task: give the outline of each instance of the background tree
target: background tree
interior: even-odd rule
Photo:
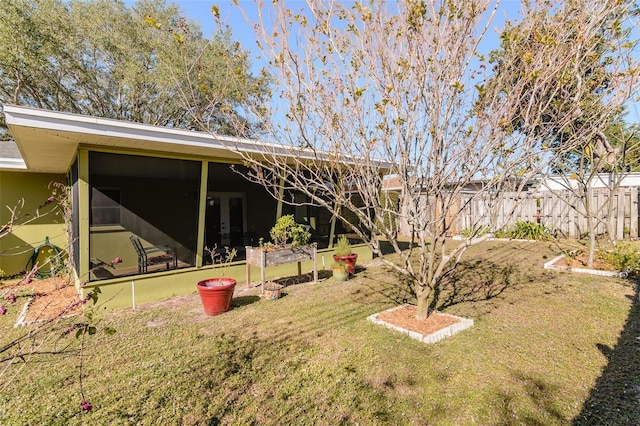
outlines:
[[[120,0],[63,1],[59,0],[6,0],[0,10],[0,42],[4,47],[0,53],[0,102],[175,127],[195,128],[197,120],[206,122],[209,128],[221,133],[229,133],[236,129],[224,121],[230,116],[240,117],[242,104],[250,99],[253,104],[261,104],[266,90],[265,81],[251,76],[248,56],[232,38],[230,31],[218,32],[210,38],[204,37],[197,24],[184,18],[175,4],[168,4],[163,0],[139,0],[130,9]],[[178,93],[199,93],[204,90],[216,96],[191,96],[188,111]],[[160,29],[171,29],[173,38],[179,42],[169,42]],[[244,132],[252,132],[254,123],[245,121]],[[183,60],[185,56],[189,57],[189,68]],[[191,81],[199,91],[186,85]]]
[[[536,136],[543,142],[543,147],[558,155],[556,161],[549,163],[547,172],[566,189],[557,195],[588,220],[586,232],[590,236],[589,266],[593,265],[598,223],[604,223],[610,241],[615,244],[617,232],[611,219],[615,208],[614,197],[625,174],[630,171],[639,148],[637,139],[624,121],[623,105],[638,89],[638,63],[633,54],[637,47],[632,30],[638,11],[635,1],[607,2],[594,4],[574,0],[565,2],[553,15],[527,8],[525,12],[529,19],[517,24],[508,23],[501,36],[501,48],[491,53],[495,74],[488,84],[495,90],[502,90],[506,98],[517,86],[522,94],[516,101],[510,113],[501,124],[505,130]],[[608,191],[608,202],[596,204],[590,193],[596,179],[604,184]],[[543,68],[560,64],[555,74],[546,74]],[[553,78],[552,84],[538,85],[540,78]],[[609,174],[605,180],[599,177],[605,170]]]
[[[248,56],[232,38],[230,30],[217,32],[210,38],[205,38],[196,24],[183,18],[177,6],[161,0],[140,0],[131,9],[119,0],[5,0],[0,9],[0,102],[173,127],[195,128],[203,124],[219,133],[231,133],[238,130],[251,135],[257,124],[242,118],[242,105],[248,101],[257,106],[262,102],[267,88],[265,79],[251,76]],[[84,412],[92,408],[82,389],[82,366],[86,337],[97,332],[96,304],[98,293],[94,291],[56,312],[53,317],[18,329],[0,338],[0,392],[6,389],[14,378],[31,360],[46,355],[78,355],[81,361],[79,374]],[[11,284],[2,285],[0,292],[0,315],[19,309],[16,300],[23,299],[23,288],[44,265],[39,265]],[[0,239],[34,218],[34,212],[21,211],[21,202],[10,208],[11,216],[7,223],[0,223]],[[60,191],[47,201],[48,206],[58,201],[68,221],[68,193]],[[82,316],[66,317],[78,306],[84,307]],[[8,137],[5,122],[0,122],[0,140]],[[190,94],[190,109],[184,109],[182,93]],[[73,258],[70,252],[73,243],[70,239],[64,250],[69,261]],[[117,258],[102,266],[113,267],[122,260]],[[113,329],[106,327],[103,331],[113,333]]]
[[[507,125],[528,100],[532,108],[539,103],[538,95],[562,90],[567,67],[592,62],[588,53],[601,43],[599,25],[625,5],[607,1],[597,8],[584,3],[584,12],[575,17],[565,14],[565,3],[542,2],[523,9],[521,33],[533,32],[540,16],[556,19],[564,39],[577,38],[582,43],[546,43],[541,51],[531,52],[537,76],[531,80],[514,61],[520,60],[516,55],[506,57],[500,72],[500,81],[489,85],[492,72],[479,48],[498,6],[489,1],[458,1],[356,2],[348,7],[339,2],[308,1],[302,10],[289,10],[283,2],[258,3],[260,20],[255,26],[261,49],[270,60],[277,103],[266,113],[272,119],[269,131],[295,158],[282,158],[282,145],[262,145],[265,155],[244,157],[253,170],[247,177],[266,186],[276,197],[283,189],[305,193],[309,203],[326,207],[343,220],[347,211],[360,221],[353,229],[384,262],[411,282],[417,298],[417,318],[427,317],[430,307],[435,307],[445,278],[453,271],[467,247],[483,239],[472,235],[460,243],[445,243],[445,237],[464,209],[459,196],[466,188],[483,183],[473,197],[481,197],[486,205],[485,217],[496,218],[496,200],[504,190],[520,191],[558,153],[541,148],[554,129],[564,128],[585,110],[579,99],[568,98],[551,126],[546,126],[548,113],[541,107],[526,110],[527,125],[537,129],[533,132],[515,132]],[[381,201],[382,173],[394,174],[402,190],[402,209],[396,211]],[[630,95],[622,80],[612,80],[606,88],[612,103],[593,107],[604,111],[597,115],[603,121]],[[406,221],[412,229],[408,251],[397,236],[397,229],[389,216]],[[580,134],[567,134],[562,149],[570,149],[581,142]],[[388,257],[380,250],[383,239],[389,242],[398,256]],[[629,60],[628,52],[618,45],[613,60]]]

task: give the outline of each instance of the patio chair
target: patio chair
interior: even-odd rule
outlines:
[[[144,247],[141,242],[138,236],[131,234],[130,239],[138,257],[138,273],[142,274],[148,272],[148,266],[165,263],[167,269],[177,268],[177,257],[175,248],[164,246],[156,246]]]

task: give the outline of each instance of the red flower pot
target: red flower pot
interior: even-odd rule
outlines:
[[[230,307],[231,302],[236,284],[236,280],[231,278],[212,278],[198,282],[197,286],[203,305],[206,314],[210,316],[214,316],[228,311]]]
[[[355,272],[355,268],[357,257],[357,253],[353,253],[347,256],[340,256],[335,254],[334,253],[333,258],[335,262],[343,262],[346,264],[349,274],[353,274]]]

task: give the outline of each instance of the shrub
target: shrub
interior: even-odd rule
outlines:
[[[614,266],[616,270],[622,271],[632,275],[636,275],[640,274],[640,253],[634,248],[627,244],[618,244],[611,250],[603,251],[603,257]]]
[[[461,236],[466,237],[464,238],[469,238],[473,236],[476,237],[480,237],[485,235],[490,232],[490,228],[486,225],[481,225],[476,231],[472,228],[464,228],[461,232]]]
[[[551,231],[545,226],[535,222],[518,220],[512,225],[497,232],[496,233],[496,237],[533,240],[546,240],[552,237]]]
[[[285,215],[280,217],[270,231],[270,235],[275,245],[283,247],[286,246],[289,241],[291,241],[291,245],[296,246],[307,244],[311,235],[307,230],[305,226],[300,224],[296,223],[293,215]]]

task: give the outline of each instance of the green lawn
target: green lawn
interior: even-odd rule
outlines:
[[[630,425],[640,419],[640,311],[632,281],[547,271],[541,265],[559,252],[552,243],[493,243],[473,247],[442,300],[442,311],[475,319],[474,327],[430,346],[366,321],[366,317],[408,299],[393,276],[378,266],[370,266],[347,283],[326,282],[288,286],[282,299],[270,303],[250,294],[236,298],[230,312],[216,317],[205,317],[197,295],[137,310],[103,313],[101,326],[112,326],[118,331],[113,337],[100,334],[88,339],[82,373],[84,392],[95,408],[89,413],[81,413],[77,354],[43,356],[28,363],[0,396],[0,425],[39,424],[158,424],[205,425],[228,424],[303,424],[518,425],[591,424]],[[2,341],[13,335],[16,308],[0,318]]]

